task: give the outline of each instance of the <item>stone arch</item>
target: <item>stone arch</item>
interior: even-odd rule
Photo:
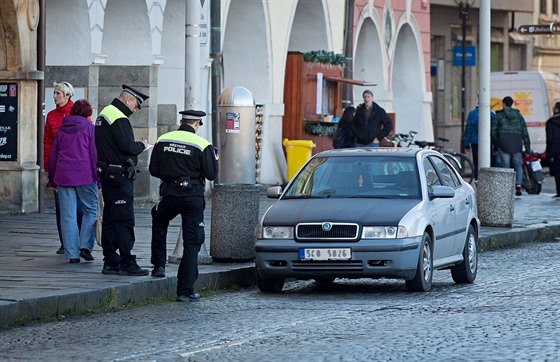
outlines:
[[[376,16],[361,16],[358,26],[358,33],[356,39],[354,55],[354,65],[353,69],[354,79],[377,83],[377,86],[353,86],[355,104],[361,103],[363,90],[369,89],[373,92],[375,101],[385,108],[388,98],[386,83],[386,58],[380,35],[380,21]]]
[[[432,139],[432,133],[431,121],[426,121],[424,113],[424,100],[425,84],[422,49],[418,33],[413,30],[410,23],[403,23],[398,27],[396,42],[395,42],[392,72],[392,80],[393,104],[397,119],[396,126],[396,131],[402,133],[406,133],[411,130],[418,131],[417,139]]]
[[[228,7],[224,29],[223,45],[222,49],[223,57],[223,84],[225,89],[234,86],[241,86],[247,88],[253,95],[257,102],[266,102],[270,100],[270,91],[271,67],[269,63],[269,55],[270,33],[265,15],[265,10],[261,2],[245,1],[231,1]],[[248,67],[247,59],[251,59],[251,68]],[[250,21],[240,21],[240,19],[250,19]]]
[[[299,51],[304,52],[318,50],[332,50],[331,41],[327,35],[331,33],[327,27],[325,8],[321,0],[306,1],[298,1],[292,20],[291,28],[289,36],[288,51]]]

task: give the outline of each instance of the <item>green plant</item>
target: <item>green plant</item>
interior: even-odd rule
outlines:
[[[322,136],[329,136],[333,135],[337,128],[337,124],[331,124],[317,123],[308,122],[304,123],[304,131],[310,134]]]
[[[330,64],[338,66],[344,66],[346,61],[346,60],[343,54],[338,54],[331,51],[320,50],[318,51],[312,51],[304,53],[304,62],[317,62],[326,64]]]

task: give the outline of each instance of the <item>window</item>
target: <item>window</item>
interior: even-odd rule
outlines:
[[[547,14],[547,0],[540,0],[540,13],[543,14]]]
[[[559,10],[559,0],[552,0],[552,14],[560,15]]]
[[[441,184],[445,186],[449,186],[455,188],[459,187],[461,184],[452,168],[445,163],[440,157],[431,156],[430,159],[433,163],[436,171],[440,178]]]

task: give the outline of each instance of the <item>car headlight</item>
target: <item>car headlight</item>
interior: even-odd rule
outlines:
[[[262,239],[293,239],[293,227],[281,226],[262,226],[261,231]]]
[[[404,238],[408,237],[408,232],[405,226],[400,226],[396,227],[394,226],[367,226],[363,227],[361,239],[383,239]]]

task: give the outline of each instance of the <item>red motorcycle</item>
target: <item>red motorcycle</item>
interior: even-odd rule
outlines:
[[[530,154],[524,153],[522,157],[523,175],[522,187],[529,194],[540,194],[542,187],[542,182],[544,181],[544,177],[542,171],[541,159],[543,159],[547,156],[545,154],[541,154],[535,153]]]

